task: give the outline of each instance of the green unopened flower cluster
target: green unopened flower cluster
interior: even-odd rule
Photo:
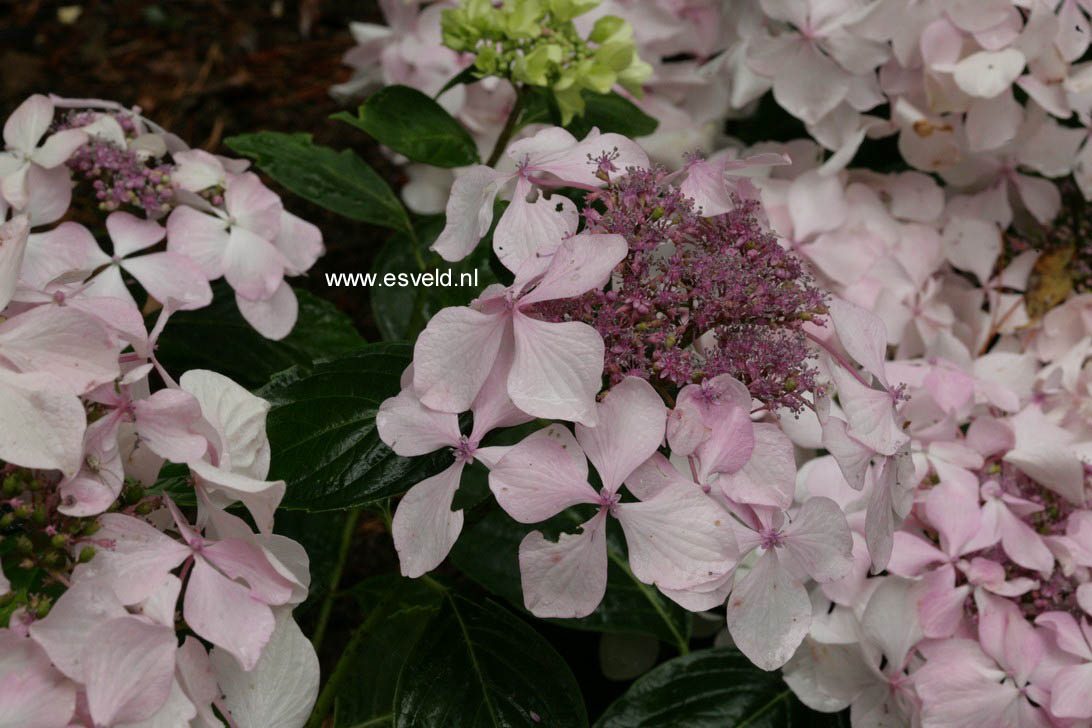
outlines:
[[[638,97],[642,94],[641,84],[651,75],[652,68],[637,56],[632,25],[616,16],[604,16],[597,21],[587,38],[580,37],[572,19],[594,8],[601,0],[507,0],[498,6],[489,0],[467,0],[458,8],[444,11],[442,21],[444,43],[455,51],[475,53],[475,67],[482,76],[499,76],[518,83],[550,89],[557,101],[565,124],[584,111],[583,89],[606,95],[616,83]]]

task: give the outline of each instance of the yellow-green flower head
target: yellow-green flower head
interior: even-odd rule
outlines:
[[[641,85],[651,74],[652,68],[637,56],[632,27],[622,18],[607,15],[598,20],[587,38],[581,38],[572,19],[595,8],[601,0],[507,0],[496,4],[488,0],[464,0],[460,7],[443,11],[442,22],[444,43],[453,50],[476,54],[474,65],[478,76],[499,76],[520,84],[550,89],[557,101],[565,124],[585,109],[582,93],[585,89],[605,95],[617,83],[636,96],[641,96]]]

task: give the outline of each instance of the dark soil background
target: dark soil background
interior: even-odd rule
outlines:
[[[350,20],[383,22],[375,0],[95,0],[88,1],[0,0],[0,118],[5,118],[32,93],[54,93],[68,97],[112,99],[126,105],[139,105],[147,116],[197,148],[237,157],[222,141],[231,135],[262,130],[310,132],[318,142],[339,148],[352,147],[397,188],[401,176],[364,134],[327,117],[344,107],[329,96],[329,86],[347,80],[352,73],[339,59],[354,44],[347,29]],[[326,288],[323,273],[328,271],[367,272],[388,231],[342,218],[278,188],[290,210],[322,228],[327,251],[307,276],[291,282],[331,300],[352,317],[367,340],[378,340],[364,290]]]

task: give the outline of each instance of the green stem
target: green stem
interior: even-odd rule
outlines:
[[[360,508],[348,512],[344,524],[336,562],[331,578],[329,589],[324,599],[315,629],[312,638],[312,642],[316,652],[320,649],[329,621],[333,605],[337,595],[337,589],[343,573],[352,539],[360,514]]]
[[[519,125],[519,119],[522,114],[526,92],[522,86],[518,86],[516,100],[507,118],[503,128],[486,163],[488,167],[494,167]]]
[[[361,624],[353,632],[348,642],[345,646],[332,674],[318,697],[306,728],[321,728],[323,721],[331,711],[337,695],[338,689],[349,673],[355,652],[369,632],[387,615],[407,581],[403,580],[384,596],[382,600]]]

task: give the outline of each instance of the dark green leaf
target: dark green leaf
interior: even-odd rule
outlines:
[[[480,80],[477,74],[477,69],[472,65],[462,70],[448,81],[444,85],[432,98],[437,99],[456,85],[471,84]]]
[[[349,319],[329,302],[300,289],[295,290],[299,305],[299,318],[291,333],[280,341],[269,340],[259,334],[246,322],[238,311],[231,288],[223,280],[213,286],[215,296],[212,305],[199,310],[178,312],[171,316],[158,342],[157,358],[173,376],[177,377],[189,369],[204,368],[222,373],[248,389],[254,389],[266,383],[273,374],[297,364],[307,364],[318,358],[342,355],[362,348],[366,344]]]
[[[489,266],[490,244],[482,243],[467,257],[457,263],[449,263],[427,249],[445,227],[442,214],[420,218],[416,223],[418,251],[426,263],[426,270],[447,280],[450,275],[450,285],[415,286],[372,286],[370,293],[373,313],[378,327],[384,338],[392,340],[407,339],[443,307],[467,305],[484,287],[497,281]],[[419,275],[421,270],[413,249],[414,239],[405,235],[395,235],[387,242],[374,263],[372,270],[380,281],[387,274]],[[414,311],[418,306],[421,310],[414,322]]]
[[[395,575],[384,575],[371,578],[354,587],[353,592],[365,615],[377,608],[386,594],[402,582],[397,601],[379,624],[370,631],[347,658],[349,673],[337,692],[334,711],[334,728],[362,728],[366,726],[390,725],[393,720],[394,697],[399,677],[411,651],[439,610],[442,594],[426,586],[420,581],[408,582]]]
[[[312,143],[310,134],[302,133],[289,134],[264,131],[227,138],[224,142],[234,151],[254,159],[257,166],[289,190],[327,209],[349,218],[409,233],[410,225],[406,211],[384,180],[365,162],[351,150],[339,151]]]
[[[411,347],[402,341],[370,344],[353,355],[294,367],[277,375],[257,393],[272,404],[267,420],[267,430],[273,454],[269,478],[287,480],[288,488],[281,507],[318,511],[347,508],[398,495],[451,462],[446,452],[411,459],[397,456],[379,439],[375,424],[375,414],[382,401],[400,392],[399,378],[411,357]]]
[[[662,595],[653,587],[637,581],[628,570],[623,540],[612,527],[608,533],[608,586],[603,600],[595,612],[585,618],[547,620],[566,627],[594,631],[651,635],[673,645],[685,644],[689,638],[691,619],[688,613]],[[581,521],[567,512],[545,524],[535,525],[519,524],[499,510],[489,514],[477,523],[467,527],[451,552],[452,562],[461,570],[484,587],[522,609],[523,601],[518,562],[518,545],[531,530],[558,531],[562,525],[570,528]]]
[[[345,112],[339,112],[332,117],[361,129],[382,144],[412,160],[438,167],[451,168],[471,165],[479,162],[476,144],[468,132],[439,104],[418,90],[402,85],[386,86],[373,94],[359,108],[355,117]]]
[[[525,728],[536,725],[575,728],[588,725],[580,688],[565,662],[544,638],[522,621],[492,601],[478,604],[449,593],[437,618],[427,627],[427,638],[419,641],[405,664],[395,699],[395,728]]]
[[[654,132],[658,125],[658,121],[642,112],[636,105],[616,93],[600,94],[585,90],[583,94],[586,106],[584,114],[574,118],[566,128],[578,139],[583,139],[592,128],[597,127],[601,133],[616,133],[633,138],[649,135]]]
[[[715,648],[676,658],[662,664],[633,683],[627,692],[612,704],[596,723],[595,728],[726,728],[833,728],[849,725],[844,715],[815,713],[798,701],[777,672],[765,672],[754,666],[735,648]]]

